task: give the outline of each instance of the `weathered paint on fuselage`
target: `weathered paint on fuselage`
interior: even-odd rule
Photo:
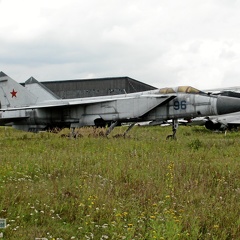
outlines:
[[[93,126],[91,125],[102,126],[114,122],[113,127],[119,123],[126,122],[158,121],[181,118],[190,118],[198,116],[206,116],[230,113],[240,111],[240,98],[229,98],[222,96],[213,96],[202,92],[190,86],[182,86],[171,88],[165,88],[148,91],[129,94],[73,99],[59,99],[54,96],[49,96],[49,92],[36,90],[36,87],[29,88],[33,91],[30,91],[0,71],[0,125],[12,125],[13,127],[27,131],[37,131],[49,128],[61,127],[72,127]],[[44,98],[40,97],[44,94]]]
[[[102,123],[106,124],[117,120],[121,122],[136,121],[158,121],[176,118],[191,117],[211,115],[216,115],[216,104],[217,98],[208,96],[206,93],[202,95],[198,94],[178,93],[174,99],[167,103],[161,105],[163,98],[157,98],[140,94],[135,94],[133,98],[125,98],[122,96],[118,96],[111,101],[82,105],[67,106],[62,108],[55,107],[53,108],[49,108],[21,110],[3,113],[5,115],[11,114],[11,117],[20,115],[22,116],[26,116],[27,118],[13,125],[19,129],[26,128],[25,124],[31,129],[35,128],[40,129],[56,127],[76,127],[97,125],[96,119],[101,119]]]
[[[148,113],[144,118],[144,120],[148,121],[159,120],[164,120],[182,118],[188,118],[200,116],[206,116],[210,114],[212,115],[216,115],[217,111],[216,107],[217,97],[211,97],[206,94],[198,95],[199,94],[194,94],[178,93],[177,97],[175,98],[165,105],[158,107],[157,107]]]

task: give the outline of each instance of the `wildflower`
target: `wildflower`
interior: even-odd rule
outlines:
[[[106,235],[102,235],[101,239],[107,239],[110,238]]]
[[[108,226],[108,224],[104,224],[103,223],[102,228],[107,228]]]
[[[153,215],[149,217],[152,219],[155,219],[157,217]]]

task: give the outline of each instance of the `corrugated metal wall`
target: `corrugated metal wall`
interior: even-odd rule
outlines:
[[[94,96],[113,95],[119,94],[136,92],[150,90],[155,89],[155,87],[146,84],[128,77],[116,77],[112,78],[105,78],[81,80],[82,79],[72,80],[58,81],[54,81],[40,82],[44,85],[57,95],[62,98],[73,98],[90,97]]]

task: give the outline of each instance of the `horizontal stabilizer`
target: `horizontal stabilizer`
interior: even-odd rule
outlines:
[[[0,125],[6,125],[6,124],[19,122],[28,118],[29,117],[11,117],[7,118],[0,118]]]
[[[228,122],[228,125],[240,125],[240,120],[236,120],[234,121]]]

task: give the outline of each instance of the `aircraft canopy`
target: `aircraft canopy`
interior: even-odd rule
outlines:
[[[179,87],[172,89],[174,88],[163,88],[159,90],[159,93],[165,94],[174,93],[185,93],[198,94],[203,92],[199,90],[190,86],[179,86]]]
[[[176,90],[175,92],[173,88],[163,88],[159,90],[159,93],[165,94],[172,93],[176,93]]]

